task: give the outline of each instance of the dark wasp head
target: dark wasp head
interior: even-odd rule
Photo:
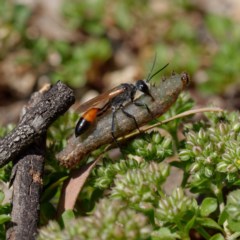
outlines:
[[[152,99],[153,101],[154,99],[152,95],[151,95],[149,87],[146,82],[147,81],[142,80],[138,80],[136,83],[136,86],[137,90],[138,90],[151,97]]]
[[[154,97],[151,95],[149,87],[147,83],[156,75],[160,72],[169,65],[167,63],[165,66],[158,70],[154,73],[152,75],[152,71],[153,71],[156,59],[156,54],[155,57],[153,65],[151,70],[146,80],[138,80],[136,83],[136,89],[151,97],[154,102]]]

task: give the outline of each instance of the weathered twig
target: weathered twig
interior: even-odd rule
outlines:
[[[35,239],[37,232],[37,228],[39,220],[40,201],[40,195],[42,187],[42,179],[45,156],[45,147],[46,137],[42,135],[42,138],[37,142],[31,145],[26,152],[16,163],[15,168],[15,172],[13,184],[13,197],[12,204],[11,221],[8,225],[7,238],[8,240],[12,240]]]
[[[163,80],[160,85],[155,87],[151,87],[150,91],[156,101],[152,101],[152,99],[144,95],[137,100],[147,105],[150,110],[152,114],[149,114],[146,108],[135,106],[134,104],[130,104],[124,109],[130,114],[135,116],[139,126],[143,125],[150,121],[154,117],[159,116],[166,112],[170,107],[176,100],[181,91],[184,89],[188,82],[189,78],[187,74],[183,72],[183,74],[172,75],[171,77]],[[112,115],[110,111],[108,114],[104,115],[98,119],[97,124],[95,125],[80,138],[76,138],[73,135],[69,140],[67,146],[64,150],[57,155],[57,157],[61,164],[68,167],[73,167],[88,153],[96,149],[101,145],[113,142],[111,131]],[[116,122],[117,128],[115,134],[116,137],[123,136],[132,131],[136,128],[134,121],[130,118],[126,117],[120,110],[116,116]]]
[[[45,93],[42,98],[35,107],[31,108],[31,111],[27,111],[24,115],[17,127],[9,134],[7,136],[0,140],[0,167],[1,167],[10,161],[15,159],[26,149],[32,144],[39,139],[46,131],[49,126],[57,117],[65,112],[74,101],[73,92],[65,85],[59,82],[50,89],[50,90]]]
[[[11,216],[12,218],[8,227],[7,238],[13,240],[18,239],[35,239],[37,232],[37,226],[39,218],[39,213],[40,203],[39,203],[42,184],[42,177],[43,171],[46,140],[46,131],[48,126],[59,116],[69,108],[74,101],[73,91],[60,82],[46,92],[35,93],[29,102],[29,106],[24,109],[24,112],[19,125],[23,126],[27,129],[33,129],[32,133],[28,131],[27,140],[24,138],[21,131],[19,133],[19,126],[11,134],[2,140],[6,144],[7,140],[11,139],[11,136],[18,136],[20,145],[19,146],[19,150],[11,152],[12,156],[14,156],[13,181],[13,204]]]

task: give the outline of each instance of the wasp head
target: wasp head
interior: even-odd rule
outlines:
[[[150,92],[149,87],[145,81],[143,80],[139,80],[136,82],[136,86],[137,90],[138,90],[151,97],[152,99],[153,101],[154,99]]]

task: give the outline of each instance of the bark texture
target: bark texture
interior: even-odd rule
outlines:
[[[11,160],[13,160],[14,166],[12,172],[11,184],[13,185],[13,195],[11,221],[8,225],[7,238],[9,240],[27,240],[35,239],[37,234],[37,228],[39,219],[40,201],[40,197],[42,186],[42,178],[44,166],[46,146],[46,132],[48,127],[74,103],[74,96],[72,90],[60,82],[56,83],[58,84],[33,94],[28,104],[23,110],[22,116],[18,125],[11,133],[4,138],[0,140],[0,165],[3,166]]]

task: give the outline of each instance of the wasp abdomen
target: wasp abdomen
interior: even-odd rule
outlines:
[[[91,125],[94,121],[96,119],[99,108],[92,108],[85,112],[84,114],[79,120],[77,124],[76,123],[75,132],[75,136],[77,137],[84,133]]]

